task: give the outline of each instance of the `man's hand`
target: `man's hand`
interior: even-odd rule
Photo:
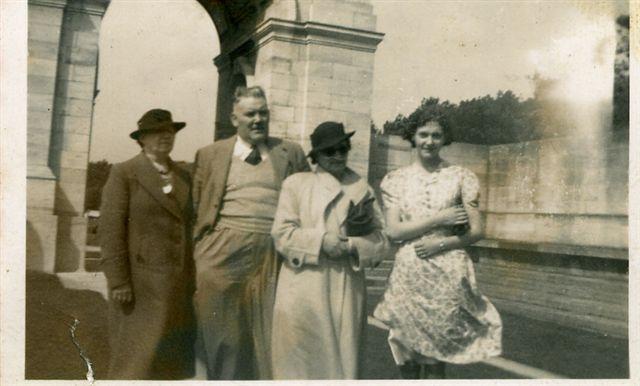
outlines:
[[[334,233],[327,232],[324,236],[322,242],[322,249],[327,256],[332,259],[338,259],[349,256],[349,249],[348,240],[346,237],[342,237]]]
[[[111,291],[111,298],[119,303],[124,304],[131,302],[133,299],[133,292],[132,287],[130,283],[127,283],[114,288]]]

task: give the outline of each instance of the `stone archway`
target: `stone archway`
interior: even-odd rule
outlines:
[[[342,121],[351,130],[357,131],[350,163],[353,168],[364,176],[368,173],[370,123],[374,53],[383,35],[375,32],[376,18],[369,0],[197,0],[212,18],[220,38],[220,54],[214,61],[219,73],[216,115],[216,140],[234,134],[228,118],[231,107],[231,94],[238,84],[261,85],[266,91],[271,111],[271,134],[297,141],[307,148],[309,132],[319,123],[326,120]],[[28,135],[28,203],[27,268],[49,272],[83,272],[86,225],[83,209],[96,78],[100,25],[110,0],[29,0]]]

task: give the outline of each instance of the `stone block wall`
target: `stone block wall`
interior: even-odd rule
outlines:
[[[528,316],[535,319],[550,321],[566,326],[589,330],[624,338],[628,337],[628,264],[627,260],[601,258],[581,255],[571,250],[548,252],[542,252],[529,249],[523,249],[518,246],[492,245],[477,245],[470,250],[479,260],[475,267],[479,288],[499,309]]]
[[[334,25],[338,25],[350,28],[374,31],[376,26],[376,17],[373,13],[373,7],[369,0],[306,0],[297,2],[299,17],[299,21],[307,21],[312,20],[319,23]]]
[[[553,243],[627,248],[628,143],[622,142],[602,141],[598,143],[587,143],[566,138],[535,141],[513,144],[491,146],[489,150],[489,184],[486,232],[492,239],[523,240],[533,243]]]
[[[377,190],[382,180],[387,173],[401,167],[409,165],[414,159],[410,143],[398,136],[380,135],[376,134],[371,136],[369,174],[369,183]]]

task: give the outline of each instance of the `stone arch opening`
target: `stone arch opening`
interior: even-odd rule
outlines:
[[[90,162],[106,160],[111,163],[124,161],[139,152],[139,145],[128,137],[143,113],[153,108],[163,108],[172,112],[173,119],[187,122],[187,129],[178,135],[172,155],[178,161],[194,161],[191,149],[199,144],[213,140],[217,83],[217,72],[212,59],[219,54],[219,37],[211,18],[196,0],[177,2],[133,2],[113,0],[106,11],[101,27],[99,44],[100,60],[97,69],[97,87],[93,113],[90,150]],[[92,198],[87,209],[96,209],[96,200]]]

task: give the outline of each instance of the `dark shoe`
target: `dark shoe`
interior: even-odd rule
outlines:
[[[435,364],[424,364],[421,366],[420,379],[445,379],[445,362],[439,362]]]
[[[410,361],[398,366],[399,371],[402,379],[420,379],[420,366],[417,362]]]

